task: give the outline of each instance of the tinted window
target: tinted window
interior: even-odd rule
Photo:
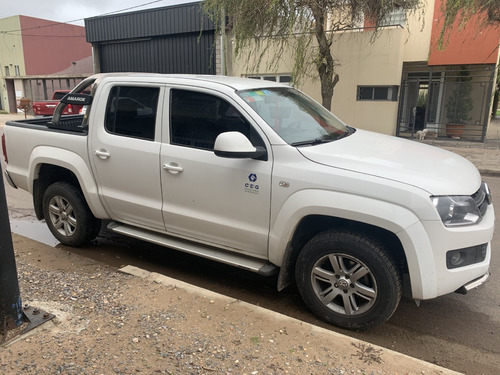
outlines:
[[[192,91],[172,89],[171,94],[171,108],[170,112],[171,116],[171,144],[182,145],[210,150],[213,150],[215,141],[218,135],[224,132],[233,131],[237,131],[243,134],[251,141],[254,146],[263,146],[263,142],[249,123],[233,106],[223,99],[212,95]]]
[[[393,101],[397,101],[398,87],[396,86],[358,86],[358,91],[357,100],[372,100]]]
[[[119,135],[150,140],[154,140],[159,88],[130,86],[116,86],[111,89],[108,101],[106,111],[105,127],[108,132]]]

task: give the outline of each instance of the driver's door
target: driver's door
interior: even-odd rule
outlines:
[[[162,144],[160,161],[162,168],[163,215],[167,231],[198,241],[224,248],[265,258],[267,254],[269,223],[272,160],[270,154],[266,160],[218,158],[213,152],[214,142],[218,134],[228,131],[240,131],[255,145],[267,147],[263,138],[230,100],[219,94],[193,90],[170,89],[170,131],[167,139]]]

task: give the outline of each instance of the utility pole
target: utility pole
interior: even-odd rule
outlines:
[[[20,325],[24,322],[24,317],[21,300],[14,252],[6,199],[3,173],[0,174],[0,267],[0,335],[5,336],[6,332]],[[0,163],[0,172],[1,172],[1,161]]]
[[[24,323],[28,324],[19,332],[14,332],[14,338],[36,328],[40,325],[53,319],[55,315],[46,312],[38,308],[27,305],[22,306],[19,287],[17,270],[8,213],[3,175],[0,162],[0,344],[4,343],[8,335],[8,331],[15,329]]]

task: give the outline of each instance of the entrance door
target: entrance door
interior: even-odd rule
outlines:
[[[8,109],[10,113],[17,113],[17,105],[16,98],[14,81],[10,79],[6,79],[6,86],[8,97],[9,109]]]
[[[255,129],[230,100],[217,94],[204,91],[173,89],[170,92],[170,134],[162,146],[161,153],[163,205],[163,214],[167,231],[201,242],[235,251],[265,258],[267,254],[269,224],[272,160],[262,160],[222,158],[215,155],[213,151],[215,139],[221,132],[236,131],[243,133],[254,145],[269,148]]]
[[[398,136],[409,135],[411,138],[417,131],[422,130],[426,127],[426,110],[428,102],[429,89],[428,85],[428,81],[417,77],[404,81],[402,88],[399,113],[400,113],[398,127]]]
[[[417,71],[415,65],[408,64],[404,66],[398,118],[397,135],[410,138],[420,129],[419,114],[424,113],[423,126],[435,137],[461,139],[483,142],[489,121],[490,100],[495,74],[495,65],[470,65],[431,67]],[[447,131],[448,125],[461,127],[460,133],[456,130]],[[421,109],[424,102],[426,109]]]

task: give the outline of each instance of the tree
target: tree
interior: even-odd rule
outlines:
[[[219,28],[219,31],[230,30],[233,38],[235,56],[247,55],[247,66],[253,60],[257,68],[265,60],[269,67],[277,67],[278,59],[265,59],[266,53],[271,51],[274,56],[281,56],[286,51],[294,50],[292,74],[294,83],[298,84],[308,73],[308,66],[314,66],[317,73],[313,78],[319,78],[321,87],[322,105],[330,111],[334,88],[340,78],[336,71],[339,64],[332,51],[333,37],[339,33],[356,28],[364,17],[370,20],[376,31],[381,21],[397,8],[402,8],[407,14],[420,8],[421,0],[282,0],[206,0],[203,5],[204,11],[208,13]],[[256,56],[251,56],[254,51],[258,51]]]

